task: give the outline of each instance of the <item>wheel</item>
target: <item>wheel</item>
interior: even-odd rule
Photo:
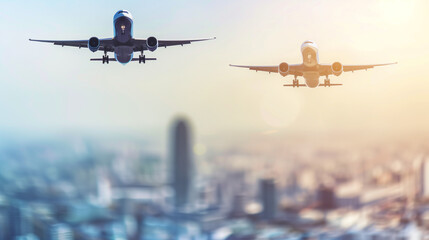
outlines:
[[[329,79],[325,79],[324,83],[325,81],[325,87],[330,87],[330,80]]]
[[[145,63],[146,59],[145,55],[141,56],[143,55],[139,55],[139,63],[143,63],[141,62]]]
[[[106,56],[106,63],[109,64],[109,56]]]
[[[106,60],[105,56],[102,56],[102,62],[104,65]]]

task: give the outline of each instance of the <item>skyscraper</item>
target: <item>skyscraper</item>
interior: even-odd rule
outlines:
[[[425,199],[429,198],[429,158],[426,158],[426,157],[422,159],[420,171],[420,194],[419,194],[421,199]]]
[[[66,224],[59,223],[57,224],[51,225],[50,230],[50,239],[53,240],[72,240],[73,238],[73,233],[71,228]]]
[[[260,182],[260,196],[263,207],[263,211],[262,212],[261,217],[266,220],[271,220],[275,217],[277,210],[277,201],[276,192],[275,181],[272,179],[261,179]]]
[[[172,174],[172,185],[174,190],[175,196],[174,200],[176,208],[184,207],[189,201],[189,197],[191,193],[191,186],[193,169],[191,147],[192,145],[190,129],[189,125],[186,119],[182,118],[177,118],[173,123],[172,133],[171,140],[171,144]]]
[[[336,201],[335,192],[333,188],[322,185],[324,184],[320,185],[317,191],[317,207],[321,210],[325,211],[334,209],[336,206]]]
[[[16,237],[25,236],[28,234],[32,233],[30,223],[30,219],[29,212],[28,208],[26,208],[25,204],[19,201],[14,201],[11,206],[10,206],[8,215],[9,221],[9,234],[10,234],[7,239],[15,239]]]

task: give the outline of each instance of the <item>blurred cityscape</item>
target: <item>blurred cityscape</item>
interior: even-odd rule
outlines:
[[[194,138],[196,134],[189,119],[177,117],[169,127],[168,152],[162,152],[148,145],[147,141],[132,139],[111,139],[100,141],[75,139],[18,143],[3,143],[0,150],[0,240],[70,240],[128,239],[132,240],[155,239],[202,239],[213,240],[230,239],[402,239],[418,240],[429,239],[429,146],[424,143],[411,143],[406,141],[366,142],[330,137],[312,140],[296,137],[263,137],[238,144],[212,146],[195,143]]]

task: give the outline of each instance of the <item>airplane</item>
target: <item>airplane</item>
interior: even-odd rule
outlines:
[[[116,61],[125,64],[129,63],[131,61],[137,61],[140,63],[145,63],[149,60],[156,60],[156,58],[146,58],[143,52],[147,50],[153,52],[159,47],[165,47],[189,44],[193,42],[212,40],[216,38],[197,39],[191,40],[159,40],[152,36],[146,39],[138,39],[133,37],[133,18],[130,12],[126,10],[120,10],[113,16],[114,34],[114,38],[106,38],[100,39],[96,37],[92,37],[87,40],[42,40],[28,39],[31,41],[51,43],[55,45],[68,46],[83,48],[88,48],[90,51],[95,52],[99,50],[104,52],[103,58],[91,58],[90,61],[100,61],[107,64],[111,61]],[[114,52],[114,59],[112,59],[108,56],[107,52]],[[133,57],[134,52],[139,52],[141,53],[137,59]]]
[[[301,51],[303,59],[303,64],[290,64],[283,62],[278,65],[272,66],[255,66],[231,65],[229,66],[236,67],[247,68],[250,70],[263,71],[271,73],[272,72],[278,73],[282,76],[293,75],[294,79],[292,84],[284,84],[284,86],[293,87],[304,87],[315,88],[319,86],[329,87],[332,86],[339,86],[343,84],[330,83],[329,75],[339,76],[344,72],[353,72],[359,70],[366,70],[378,66],[382,66],[394,64],[398,62],[392,63],[365,65],[344,65],[339,62],[335,62],[332,64],[319,64],[318,46],[312,41],[307,40],[301,46]],[[297,78],[298,76],[302,76],[305,80],[305,84],[300,84]],[[326,76],[325,80],[323,84],[319,82],[319,76]]]

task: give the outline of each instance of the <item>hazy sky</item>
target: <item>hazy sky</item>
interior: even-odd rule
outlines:
[[[0,131],[49,132],[74,131],[137,131],[155,135],[164,134],[172,118],[179,113],[190,117],[200,136],[224,132],[304,132],[359,131],[402,132],[429,131],[429,67],[428,0],[368,0],[356,1],[284,0],[262,1],[258,0],[158,1],[75,1],[71,4],[67,1],[0,1],[0,28],[2,32],[0,40]],[[116,63],[105,65],[88,61],[92,57],[102,57],[102,52],[93,53],[86,49],[69,48],[31,42],[27,39],[87,39],[92,36],[113,37],[113,14],[120,9],[128,9],[134,17],[134,37],[145,38],[153,35],[159,39],[217,37],[215,41],[192,44],[184,47],[172,47],[145,54],[149,57],[157,57],[158,61],[141,65],[133,63],[124,66]],[[331,82],[345,84],[341,87],[309,89],[305,88],[295,89],[281,86],[293,78],[229,67],[228,64],[276,65],[283,61],[290,63],[301,63],[300,44],[309,38],[318,44],[321,63],[339,61],[345,64],[367,64],[399,61],[397,65],[350,73],[331,78]]]

